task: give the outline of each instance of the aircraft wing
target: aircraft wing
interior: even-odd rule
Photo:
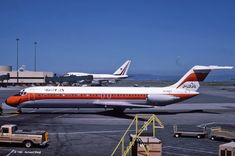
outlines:
[[[125,102],[126,101],[122,102],[104,101],[96,101],[94,102],[93,103],[93,104],[103,106],[109,108],[117,107],[132,108],[153,108],[153,106],[149,105],[131,104],[133,103]]]

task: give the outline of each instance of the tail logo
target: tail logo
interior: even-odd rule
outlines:
[[[234,67],[230,66],[213,66],[215,65],[207,66],[201,66],[197,65],[190,69],[179,81],[173,85],[171,86],[173,87],[181,89],[185,89],[193,91],[197,91],[197,90],[200,86],[199,82],[203,81],[207,76],[211,70],[227,69],[231,69]]]
[[[126,75],[129,68],[130,64],[131,61],[129,60],[127,61],[123,64],[122,65],[122,66],[117,69],[113,74],[116,75]]]
[[[192,82],[188,83],[190,84],[186,83],[182,86],[182,88],[187,89],[196,89],[198,87]]]

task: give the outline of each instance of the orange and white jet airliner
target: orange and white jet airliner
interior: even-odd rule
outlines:
[[[156,106],[163,106],[171,104],[185,100],[195,96],[199,94],[197,91],[199,87],[199,82],[204,80],[207,76],[211,70],[222,69],[231,69],[234,67],[226,66],[195,66],[187,72],[179,81],[174,84],[170,86],[164,87],[75,87],[55,86],[31,87],[21,90],[18,95],[11,96],[6,99],[5,103],[10,106],[17,107],[19,112],[23,108],[95,108],[99,107],[108,108],[112,108],[117,110],[122,111],[126,108],[148,108]]]

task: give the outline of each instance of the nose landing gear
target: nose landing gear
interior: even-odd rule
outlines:
[[[20,115],[22,112],[21,107],[17,107],[17,111]]]

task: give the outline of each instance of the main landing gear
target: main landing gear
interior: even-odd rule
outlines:
[[[17,107],[17,111],[20,115],[22,112],[22,111],[20,107]]]

